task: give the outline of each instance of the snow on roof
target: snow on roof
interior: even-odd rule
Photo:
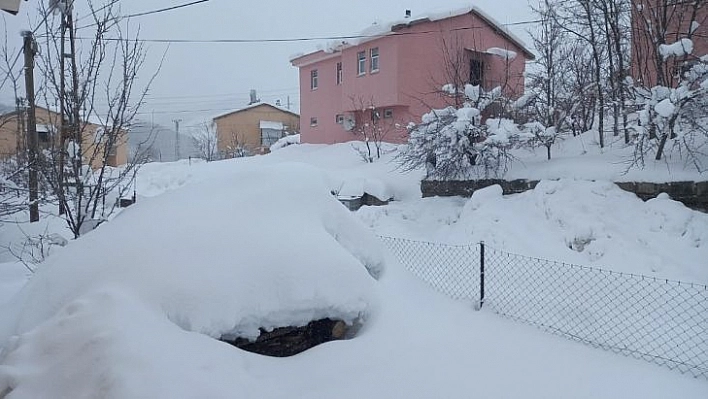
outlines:
[[[36,127],[36,132],[41,133],[53,133],[56,129],[55,127],[51,125],[41,124],[37,124]]]
[[[517,57],[517,53],[513,51],[500,48],[496,47],[492,47],[488,49],[487,48],[486,53],[493,55],[495,55],[510,61],[515,59]]]
[[[213,117],[212,120],[214,120],[236,113],[252,109],[261,106],[265,105],[287,113],[289,113],[299,117],[299,114],[293,111],[288,109],[281,106],[275,105],[265,102],[259,102],[250,104],[242,108],[227,112]]]
[[[284,126],[282,122],[272,121],[267,121],[261,120],[259,124],[260,129],[261,129],[284,130]]]
[[[388,22],[376,21],[371,25],[349,39],[345,41],[340,40],[328,43],[326,47],[317,49],[317,51],[306,54],[299,54],[291,57],[290,61],[292,62],[300,58],[322,51],[326,53],[336,52],[347,46],[354,46],[389,35],[394,34],[401,28],[408,27],[425,22],[435,22],[471,13],[475,14],[490,25],[504,36],[522,49],[526,56],[532,59],[535,58],[534,54],[527,46],[524,41],[514,34],[506,27],[481,9],[475,6],[469,6],[461,8],[439,12],[432,12],[420,14],[413,18],[404,18]]]

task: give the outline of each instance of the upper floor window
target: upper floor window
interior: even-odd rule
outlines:
[[[379,48],[377,47],[375,48],[370,49],[370,64],[371,72],[377,72],[379,69]]]
[[[314,127],[318,125],[318,121],[317,117],[311,117],[310,120],[310,126]]]
[[[317,69],[313,69],[311,72],[311,89],[314,90],[318,88],[318,71]]]
[[[343,77],[343,73],[342,62],[338,62],[336,65],[336,84],[338,85],[342,84]]]
[[[480,60],[474,59],[470,59],[470,72],[469,83],[474,86],[478,86],[481,85],[484,79],[484,63]]]
[[[366,70],[366,55],[365,51],[362,51],[357,53],[357,75],[361,75],[365,74]]]
[[[389,108],[385,108],[387,109],[384,109],[384,118],[389,119],[393,118],[393,109]]]

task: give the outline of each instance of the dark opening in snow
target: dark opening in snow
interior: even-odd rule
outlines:
[[[295,355],[320,344],[331,341],[349,338],[349,334],[353,332],[352,327],[340,320],[324,319],[313,321],[302,327],[281,327],[268,331],[262,328],[258,338],[254,341],[239,337],[224,335],[219,340],[247,351],[263,355],[278,357],[286,357]]]

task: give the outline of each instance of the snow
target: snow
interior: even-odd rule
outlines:
[[[667,98],[657,103],[654,108],[657,113],[664,118],[668,118],[675,113],[676,107],[674,106],[669,98]]]
[[[676,42],[669,44],[663,44],[659,46],[659,52],[665,60],[666,59],[672,56],[677,57],[681,57],[685,55],[690,55],[693,51],[693,44],[692,40],[687,38],[683,38]]]
[[[192,190],[177,190],[170,195],[142,200],[142,206],[134,206],[109,223],[51,257],[33,277],[16,300],[15,304],[34,309],[2,324],[10,331],[0,331],[0,338],[27,332],[49,318],[60,308],[91,292],[111,285],[129,291],[161,311],[174,323],[184,329],[217,337],[223,333],[236,332],[248,337],[257,336],[259,327],[305,324],[311,320],[328,317],[339,318],[351,323],[366,316],[370,303],[372,277],[382,274],[383,262],[378,245],[332,196],[315,169],[295,164],[285,164],[267,168],[247,169],[195,184]],[[275,236],[270,227],[276,224],[283,224]],[[225,188],[223,179],[239,183]],[[274,212],[296,207],[299,212]],[[174,215],[180,215],[181,224],[173,223]],[[253,249],[249,251],[234,249],[234,242],[240,247]],[[219,193],[205,197],[204,192]],[[184,206],[198,203],[199,207]]]
[[[370,25],[346,41],[331,41],[327,43],[325,47],[318,48],[318,51],[323,51],[326,53],[330,53],[338,51],[343,47],[349,45],[359,45],[394,33],[393,28],[399,25],[403,25],[410,26],[425,20],[434,22],[470,13],[475,13],[492,25],[493,28],[502,32],[516,44],[524,49],[528,49],[524,41],[514,34],[505,26],[478,7],[474,6],[466,6],[460,8],[442,11],[433,11],[421,13],[408,18],[404,17],[400,19],[389,21],[375,21]],[[504,50],[504,56],[508,56],[512,59],[517,55],[512,51],[508,51]],[[303,56],[301,53],[290,58],[290,61]]]
[[[698,29],[701,26],[699,22],[695,21],[692,21],[691,25],[690,30],[689,30],[691,34],[695,33]]]
[[[267,121],[261,120],[259,123],[260,130],[261,129],[284,130],[284,126],[282,122],[272,121]]]
[[[296,134],[294,135],[288,135],[280,139],[270,146],[270,151],[275,151],[282,148],[287,147],[285,146],[300,144],[300,134]]]
[[[517,53],[513,51],[500,48],[496,47],[492,47],[488,49],[487,48],[486,53],[498,56],[508,61],[514,60],[517,56]]]
[[[633,149],[611,139],[604,150],[586,136],[560,141],[552,161],[545,160],[545,152],[519,151],[506,178],[544,179],[535,190],[504,197],[497,185],[478,191],[470,198],[421,198],[419,183],[424,171],[401,172],[395,161],[398,146],[386,146],[383,159],[364,164],[350,143],[334,145],[290,145],[268,155],[206,163],[183,161],[143,166],[136,184],[138,202],[86,236],[55,249],[25,284],[29,271],[18,263],[0,263],[0,394],[12,398],[100,397],[207,398],[257,397],[262,398],[465,398],[469,397],[580,398],[705,398],[708,383],[652,364],[571,342],[436,294],[382,249],[376,234],[452,244],[467,244],[483,240],[491,246],[519,254],[679,280],[708,284],[708,215],[691,210],[663,195],[645,202],[613,185],[611,181],[705,180],[705,175],[683,167],[680,160],[670,157],[643,170],[626,170]],[[354,339],[324,344],[291,358],[270,358],[242,351],[212,339],[230,331],[253,337],[258,327],[272,327],[286,323],[300,324],[324,315],[364,323]],[[396,198],[390,205],[348,212],[330,192],[341,188]],[[32,226],[28,233],[57,232],[56,220],[43,215],[44,226]],[[0,226],[3,240],[10,236],[16,224]]]

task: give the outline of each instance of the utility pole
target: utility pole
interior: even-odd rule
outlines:
[[[17,123],[16,142],[16,154],[18,155],[19,159],[24,160],[26,155],[26,141],[25,137],[26,133],[25,126],[26,119],[25,118],[25,107],[23,98],[18,97],[16,100],[16,109],[18,124]]]
[[[36,130],[35,100],[34,85],[34,59],[36,51],[36,45],[31,31],[25,31],[22,33],[23,39],[24,63],[24,69],[27,103],[28,101],[27,118],[27,130],[29,177],[29,200],[30,222],[35,222],[39,221],[38,197],[38,174],[37,170],[38,154],[38,138]]]
[[[58,183],[57,187],[59,200],[59,214],[62,215],[66,213],[64,197],[65,193],[64,179],[65,157],[65,152],[67,133],[67,125],[68,119],[66,113],[66,65],[65,61],[66,57],[66,43],[67,18],[68,10],[60,10],[62,15],[60,26],[60,48],[59,71],[60,76],[59,99],[59,122],[59,152],[58,157],[59,161],[58,170]]]
[[[180,159],[180,146],[179,127],[179,123],[183,120],[179,119],[172,120],[175,124],[175,130],[176,134],[175,139],[175,153],[176,157],[175,161]]]

